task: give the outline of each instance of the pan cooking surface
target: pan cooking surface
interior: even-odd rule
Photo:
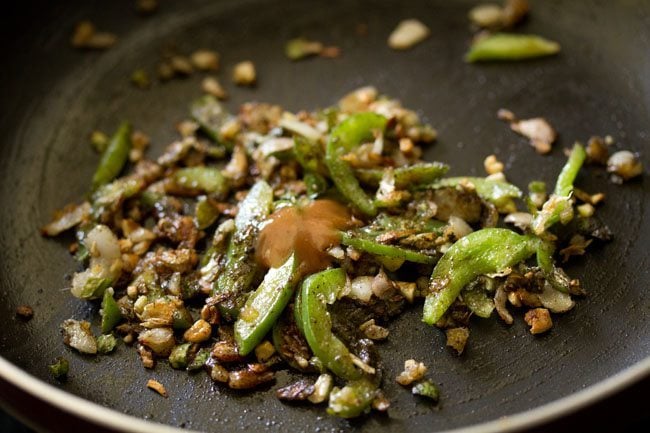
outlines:
[[[530,180],[541,179],[551,184],[564,161],[562,149],[590,136],[611,134],[622,148],[643,151],[644,166],[649,167],[650,57],[648,5],[641,1],[533,2],[532,17],[520,31],[542,34],[561,43],[563,50],[558,57],[514,64],[468,65],[461,60],[470,37],[466,15],[470,2],[328,1],[302,2],[258,0],[209,2],[164,2],[157,16],[139,19],[126,2],[71,2],[39,8],[3,54],[10,59],[2,80],[0,165],[3,181],[0,185],[0,288],[4,301],[0,306],[5,323],[0,332],[0,354],[30,373],[65,390],[121,412],[167,424],[200,430],[231,431],[254,427],[272,431],[299,430],[430,431],[472,425],[534,408],[599,382],[650,355],[648,274],[650,231],[644,221],[650,194],[645,179],[620,186],[610,185],[601,169],[588,168],[579,175],[578,186],[592,193],[603,190],[608,196],[600,215],[615,232],[615,240],[574,261],[566,270],[582,281],[589,294],[569,314],[554,316],[555,326],[547,336],[531,337],[520,315],[511,328],[496,319],[474,320],[467,350],[460,359],[445,349],[442,332],[421,323],[419,305],[391,324],[389,340],[379,346],[385,366],[384,386],[392,404],[387,416],[376,414],[364,420],[346,421],[326,416],[322,407],[284,405],[275,398],[274,389],[293,380],[289,373],[279,372],[276,384],[255,393],[239,393],[212,384],[206,374],[188,375],[160,362],[153,371],[142,368],[136,351],[121,344],[113,355],[92,358],[81,356],[63,345],[57,326],[68,317],[97,321],[98,305],[73,299],[65,290],[77,265],[66,250],[69,239],[45,240],[37,232],[54,210],[85,195],[98,158],[87,142],[92,129],[112,131],[121,119],[128,119],[152,137],[154,156],[175,137],[173,124],[187,117],[187,104],[201,93],[198,76],[139,91],[128,83],[132,70],[142,67],[154,72],[162,48],[172,43],[185,53],[204,46],[222,55],[221,81],[228,86],[230,111],[249,100],[277,103],[293,111],[328,106],[351,89],[368,84],[414,108],[439,131],[440,140],[427,150],[428,159],[450,162],[453,175],[482,174],[482,159],[493,152],[506,163],[508,179],[524,188]],[[522,117],[545,116],[561,134],[551,156],[541,157],[496,118],[496,111],[504,106]],[[443,393],[438,408],[416,399],[392,381],[408,357],[424,361]],[[68,47],[72,24],[85,17],[120,36],[119,44],[105,53],[81,53]],[[302,35],[342,47],[342,58],[289,62],[282,53],[285,40]],[[430,25],[432,36],[408,52],[393,52],[386,46],[387,35],[401,19],[415,17]],[[256,90],[231,87],[230,70],[236,62],[248,59],[257,63],[259,82]],[[71,365],[69,381],[60,385],[50,378],[46,367],[56,356],[66,356]],[[25,303],[32,305],[36,316],[26,324],[13,317],[16,306]],[[166,400],[144,387],[150,377],[164,384],[170,395]],[[358,23],[368,24],[368,36],[358,37],[354,29]]]

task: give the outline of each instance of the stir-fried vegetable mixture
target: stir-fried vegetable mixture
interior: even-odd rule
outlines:
[[[422,147],[434,142],[437,131],[422,123],[416,114],[367,86],[344,97],[336,106],[316,112],[289,113],[272,104],[246,103],[237,115],[229,114],[214,97],[206,96],[191,105],[192,122],[182,129],[184,135],[154,161],[132,152],[136,142],[146,142],[124,122],[109,139],[89,188],[89,201],[67,206],[42,232],[51,237],[74,227],[77,237],[72,249],[84,268],[73,276],[71,295],[101,303],[101,325],[71,319],[62,323],[65,343],[84,354],[110,353],[122,342],[136,347],[145,369],[164,359],[177,369],[207,371],[211,379],[233,389],[249,389],[273,381],[277,369],[288,368],[304,372],[306,378],[276,391],[279,399],[327,404],[328,413],[346,418],[388,408],[389,402],[381,391],[382,373],[374,347],[389,336],[389,321],[412,304],[423,309],[422,321],[445,330],[449,345],[460,355],[468,341],[470,317],[490,318],[495,310],[508,325],[514,320],[506,304],[522,309],[534,335],[551,327],[551,314],[569,311],[575,303],[571,296],[583,294],[577,280],[569,278],[553,260],[556,249],[566,257],[583,253],[592,240],[607,240],[610,232],[593,215],[593,197],[573,187],[587,152],[576,143],[550,197],[543,182],[531,182],[529,195],[505,180],[503,165],[492,155],[485,159],[489,177],[446,177],[447,164],[421,161]],[[395,380],[415,394],[437,401],[439,393],[422,362],[406,360],[405,369]],[[155,381],[147,385],[163,395],[174,393]],[[575,211],[578,200],[592,207],[590,212]],[[63,364],[52,367],[60,377],[68,370]]]

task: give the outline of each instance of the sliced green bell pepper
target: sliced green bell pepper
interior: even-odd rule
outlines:
[[[571,196],[574,188],[573,184],[582,165],[586,157],[586,152],[583,146],[576,142],[567,161],[558,177],[554,192],[544,204],[541,209],[535,216],[531,224],[531,229],[535,234],[540,235],[553,225],[559,221],[565,223],[572,218],[573,212],[571,200]]]
[[[262,340],[269,331],[291,299],[298,276],[297,269],[297,259],[293,253],[283,265],[277,268],[272,268],[268,271],[258,289],[249,296],[244,305],[234,326],[234,334],[240,356],[244,356],[250,353]]]
[[[383,244],[372,239],[364,237],[362,233],[357,231],[341,232],[341,244],[350,246],[358,250],[379,256],[400,259],[416,263],[427,264],[434,264],[438,259],[438,257],[396,246]]]
[[[465,58],[467,62],[490,61],[498,60],[501,61],[509,61],[526,59],[547,56],[555,54],[560,51],[560,45],[556,42],[534,35],[503,33],[498,33],[480,39],[473,43]]]
[[[98,166],[93,177],[92,184],[92,189],[95,190],[101,186],[109,182],[119,175],[127,160],[131,147],[131,141],[130,137],[131,131],[131,125],[127,122],[123,122],[113,136],[112,136],[107,148],[103,153]]]
[[[536,252],[541,242],[537,237],[530,235],[520,235],[508,229],[494,228],[486,228],[472,233],[462,238],[450,247],[434,268],[430,281],[430,287],[432,291],[426,298],[424,306],[423,321],[428,324],[433,325],[439,321],[458,296],[463,288],[478,276],[502,271],[527,259]]]
[[[327,304],[333,303],[346,284],[347,276],[343,269],[337,268],[323,271],[306,278],[302,284],[300,306],[301,310],[300,319],[305,337],[314,355],[320,359],[325,367],[341,378],[348,380],[356,380],[362,377],[361,372],[357,369],[352,361],[351,355],[345,344],[332,333],[332,324],[330,315],[327,309]]]
[[[449,168],[447,164],[436,162],[422,162],[411,165],[394,169],[394,177],[395,187],[399,189],[409,188],[421,184],[431,183],[445,175]],[[385,169],[358,169],[354,172],[361,182],[371,186],[378,186],[384,174]]]
[[[483,199],[492,203],[497,207],[501,207],[511,200],[522,196],[521,190],[516,186],[506,182],[493,180],[479,177],[449,177],[436,182],[429,186],[433,188],[450,187],[455,187],[465,182],[471,183],[476,189],[476,193]]]
[[[104,292],[101,304],[101,330],[103,334],[107,334],[119,323],[122,318],[122,315],[119,307],[113,296],[113,289],[106,289]]]
[[[386,118],[378,114],[370,112],[363,112],[351,116],[334,128],[329,137],[326,149],[325,161],[330,173],[332,180],[342,195],[366,215],[373,216],[377,213],[377,209],[372,199],[364,192],[354,174],[353,170],[348,163],[340,158],[351,151],[365,140],[371,140],[375,131],[383,132],[387,122]]]
[[[223,294],[231,295],[218,306],[222,313],[229,318],[236,318],[245,300],[242,295],[248,291],[258,269],[258,266],[253,256],[254,248],[260,224],[270,213],[273,202],[273,189],[264,181],[259,181],[251,189],[245,199],[241,202],[238,213],[235,219],[235,231],[230,239],[223,271],[218,277],[213,291],[214,295]]]

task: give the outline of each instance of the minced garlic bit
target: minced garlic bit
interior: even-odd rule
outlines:
[[[168,395],[167,391],[163,385],[159,382],[153,379],[149,379],[147,383],[147,387],[155,391],[162,396],[166,398]]]
[[[418,362],[413,359],[405,360],[404,367],[404,371],[399,374],[396,378],[396,382],[404,386],[410,385],[410,384],[423,378],[427,371],[427,367],[422,362]]]
[[[497,159],[496,155],[492,154],[485,158],[484,163],[484,167],[487,173],[491,175],[498,173],[502,173],[504,169],[504,164]]]
[[[388,39],[388,43],[389,47],[398,50],[405,50],[410,48],[419,43],[428,37],[430,33],[430,29],[420,21],[416,19],[408,19],[400,22],[390,35]]]
[[[232,78],[234,83],[239,86],[251,86],[255,85],[256,81],[256,71],[254,63],[250,61],[242,61],[244,62],[237,63],[234,68]]]

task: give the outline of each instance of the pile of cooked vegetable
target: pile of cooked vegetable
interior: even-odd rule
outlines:
[[[314,112],[289,113],[274,104],[246,103],[235,116],[209,95],[191,104],[192,120],[179,124],[180,137],[154,160],[144,158],[149,139],[124,122],[107,142],[91,184],[88,201],[67,206],[42,231],[50,237],[74,228],[76,239],[70,248],[84,269],[74,274],[70,291],[77,298],[101,303],[99,330],[86,321],[66,320],[62,326],[65,343],[83,354],[110,353],[120,341],[136,348],[146,369],[164,360],[177,370],[205,370],[214,381],[234,389],[249,389],[272,382],[277,369],[288,368],[306,373],[304,379],[276,391],[279,399],[328,404],[328,413],[350,418],[374,410],[387,410],[390,401],[381,393],[382,375],[374,347],[389,336],[389,321],[410,306],[423,304],[423,321],[445,331],[448,345],[460,355],[468,341],[471,317],[489,318],[494,311],[508,325],[514,320],[508,305],[522,310],[533,335],[545,332],[552,326],[552,313],[563,313],[575,306],[572,296],[584,294],[577,280],[569,278],[555,261],[556,251],[565,258],[582,254],[591,242],[610,239],[609,230],[592,215],[602,196],[578,190],[573,184],[588,153],[577,143],[549,195],[543,182],[533,181],[526,192],[506,181],[502,165],[493,154],[486,158],[487,177],[447,177],[447,164],[421,161],[423,147],[436,140],[436,131],[395,100],[382,96],[371,86],[347,94],[336,106]],[[427,377],[424,363],[405,359],[405,370],[395,380],[415,393],[437,400],[439,391]],[[148,386],[166,396],[162,383],[151,381]],[[51,370],[63,377],[61,360]]]

